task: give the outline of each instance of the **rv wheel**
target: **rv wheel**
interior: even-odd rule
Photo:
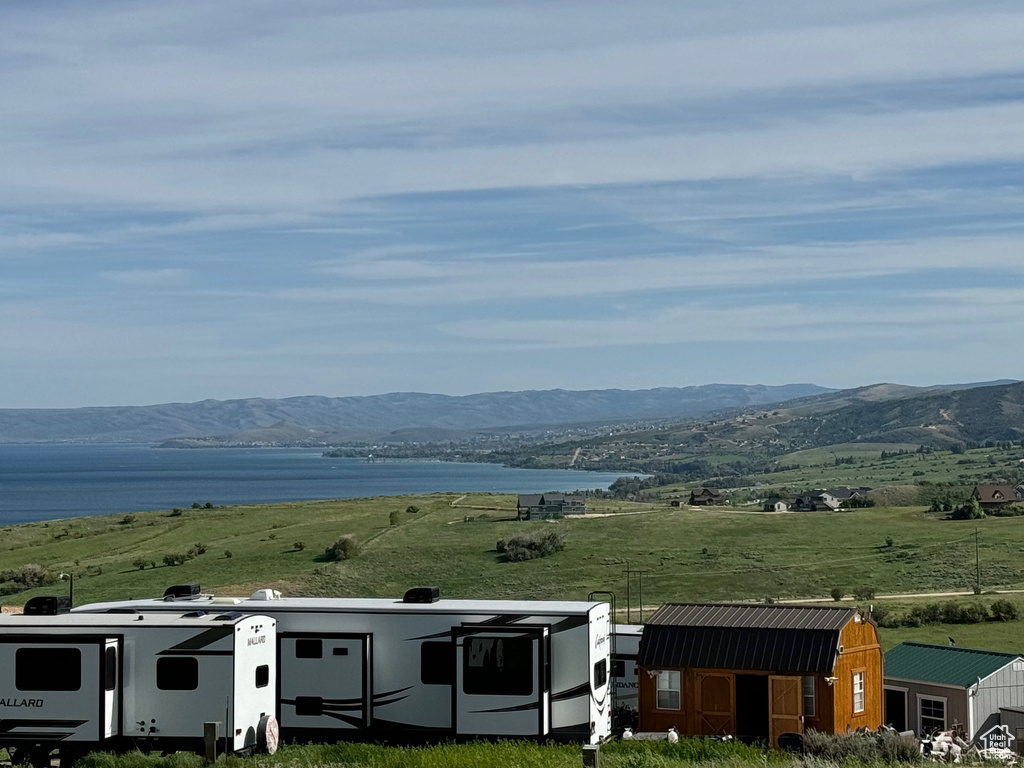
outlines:
[[[256,731],[257,743],[257,747],[260,752],[273,755],[277,751],[279,743],[279,727],[276,718],[272,715],[265,715],[260,720]]]

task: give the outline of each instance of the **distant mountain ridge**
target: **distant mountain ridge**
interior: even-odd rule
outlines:
[[[690,418],[725,409],[762,406],[835,391],[812,384],[758,385],[715,384],[699,386],[629,390],[614,389],[577,391],[560,389],[484,393],[462,396],[415,393],[397,393],[356,397],[303,396],[281,399],[258,398],[140,406],[100,407],[65,409],[0,409],[0,442],[159,442],[175,438],[246,434],[253,436],[275,434],[285,440],[318,437],[334,440],[375,440],[399,430],[476,430],[533,425],[556,425],[603,421],[625,421],[641,419]]]

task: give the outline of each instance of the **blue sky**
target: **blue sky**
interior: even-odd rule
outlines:
[[[803,380],[840,388],[882,381],[922,384],[1024,377],[1024,7],[1018,2],[595,2],[254,2],[48,3],[8,0],[0,12],[0,407],[61,407],[314,394],[340,396],[405,390],[460,394],[490,390],[678,386],[721,382],[778,384]]]

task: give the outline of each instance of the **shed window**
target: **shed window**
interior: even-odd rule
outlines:
[[[463,664],[463,692],[470,695],[491,695],[530,696],[534,691],[533,639],[529,637],[506,637],[500,638],[470,637],[465,640]]]
[[[199,670],[198,659],[194,657],[162,657],[157,659],[157,689],[162,690],[197,690],[199,682]]]
[[[853,673],[853,713],[860,713],[865,711],[865,675],[864,671],[858,671]]]
[[[81,689],[82,662],[81,651],[77,648],[18,648],[15,654],[15,687],[20,691],[77,691]]]
[[[680,671],[664,670],[657,673],[656,692],[656,708],[666,710],[680,710]]]
[[[922,734],[934,731],[942,731],[946,730],[946,718],[945,713],[946,703],[944,699],[920,697],[919,701],[921,732]]]
[[[814,676],[804,676],[802,682],[803,706],[804,716],[808,718],[812,718],[816,716],[815,681]]]

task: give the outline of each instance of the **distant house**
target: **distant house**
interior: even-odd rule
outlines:
[[[898,730],[914,730],[919,736],[935,730],[948,730],[956,721],[965,728],[969,740],[976,741],[996,727],[1010,724],[1010,713],[1002,714],[1000,710],[1024,707],[1024,659],[1019,654],[917,642],[903,642],[885,653],[885,722]]]
[[[830,494],[841,503],[847,501],[862,500],[867,498],[868,492],[872,490],[870,487],[858,487],[852,488],[841,486],[829,490],[828,493]]]
[[[791,508],[800,511],[834,511],[840,508],[840,500],[828,491],[822,490],[811,490],[798,495],[794,498]]]
[[[691,491],[688,503],[691,505],[696,505],[700,506],[707,505],[725,505],[728,501],[719,491],[709,488],[699,488],[701,489]]]
[[[972,497],[977,500],[983,510],[997,509],[1020,500],[1016,490],[1012,484],[977,484],[972,493]]]
[[[763,503],[763,510],[769,512],[785,512],[790,510],[790,502],[782,499],[769,499]]]
[[[862,727],[873,729],[880,725],[882,713],[882,657],[876,627],[866,614],[855,607],[741,604],[672,603],[661,606],[644,625],[638,653],[638,702],[640,731],[666,731],[671,725],[681,734],[703,736],[732,735],[744,740],[778,744],[780,734],[808,730],[839,734]]]
[[[517,519],[522,520],[559,518],[569,514],[582,514],[586,512],[586,504],[584,496],[558,493],[548,493],[544,494],[519,494],[517,502]]]

